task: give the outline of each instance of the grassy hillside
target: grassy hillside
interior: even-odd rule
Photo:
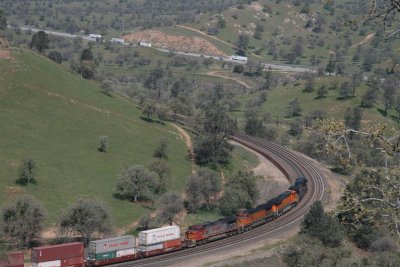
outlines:
[[[109,97],[102,93],[96,83],[84,80],[68,72],[65,68],[31,52],[23,51],[14,51],[15,63],[0,58],[0,141],[0,205],[20,194],[26,193],[31,194],[42,201],[49,214],[48,224],[56,222],[62,210],[79,196],[96,196],[107,202],[111,207],[117,226],[123,226],[138,218],[144,210],[141,204],[135,204],[115,199],[112,195],[115,183],[122,168],[127,164],[141,164],[147,166],[153,157],[153,151],[161,137],[167,138],[169,145],[169,165],[171,169],[169,188],[175,191],[182,191],[186,178],[191,172],[191,164],[186,158],[186,147],[176,130],[172,126],[146,122],[141,119],[141,113],[132,103],[118,96]],[[31,157],[37,161],[39,169],[38,184],[25,187],[16,186],[15,181],[20,160]],[[106,153],[97,152],[100,135],[108,135],[110,150]]]
[[[362,97],[365,93],[368,86],[364,83],[356,89],[354,98],[341,99],[339,96],[338,88],[334,89],[331,87],[333,82],[336,81],[339,87],[342,82],[347,80],[342,77],[320,77],[315,80],[315,91],[308,93],[304,92],[304,82],[300,82],[283,86],[279,86],[273,89],[268,93],[267,100],[260,108],[261,113],[270,113],[275,120],[278,115],[281,120],[285,118],[287,113],[288,102],[293,99],[298,98],[302,110],[301,114],[303,117],[312,111],[319,109],[325,110],[329,116],[339,119],[343,119],[347,108],[356,106],[360,106]],[[389,109],[386,117],[382,115],[384,107],[381,100],[383,92],[379,92],[377,103],[371,108],[363,108],[363,122],[384,122],[389,125],[398,127],[397,119],[398,114],[394,109]],[[317,89],[323,85],[328,89],[328,94],[323,98],[317,98]],[[260,96],[258,92],[246,95],[241,98],[243,108],[249,99]],[[235,112],[233,116],[241,116],[242,112]]]

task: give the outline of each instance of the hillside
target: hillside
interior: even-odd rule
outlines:
[[[346,64],[346,70],[354,71],[362,67],[364,58],[372,51],[377,54],[382,53],[382,60],[373,59],[374,63],[381,63],[387,60],[386,53],[399,50],[398,34],[386,39],[395,28],[399,20],[394,17],[392,22],[387,24],[383,31],[382,24],[370,23],[360,23],[364,18],[365,13],[368,9],[367,2],[359,3],[340,0],[324,4],[319,1],[292,1],[286,0],[278,1],[259,0],[247,5],[237,5],[229,8],[220,13],[211,14],[207,13],[197,15],[195,22],[182,24],[174,28],[164,28],[166,32],[183,34],[205,38],[228,54],[234,53],[239,34],[249,37],[246,54],[257,61],[264,61],[287,64],[292,64],[325,68],[331,56]]]
[[[24,193],[32,194],[43,203],[49,214],[47,223],[51,224],[57,221],[63,209],[80,196],[96,196],[107,202],[112,208],[112,212],[117,226],[126,225],[139,217],[145,211],[141,204],[135,204],[115,199],[112,194],[118,176],[124,165],[131,164],[141,164],[147,167],[153,156],[153,152],[161,137],[166,138],[169,144],[169,164],[171,171],[169,189],[178,192],[183,189],[186,177],[191,173],[191,164],[186,158],[186,147],[177,130],[168,124],[148,123],[141,119],[141,112],[130,102],[116,95],[109,97],[102,93],[97,83],[81,79],[79,76],[69,73],[65,68],[41,56],[25,50],[16,49],[12,52],[13,60],[0,57],[0,132],[0,205]],[[18,167],[22,159],[30,157],[36,160],[39,168],[38,184],[21,187],[15,184]],[[107,153],[101,153],[97,151],[100,135],[107,135],[109,140],[109,149]]]

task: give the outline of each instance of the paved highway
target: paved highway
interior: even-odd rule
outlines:
[[[97,39],[86,36],[81,35],[77,35],[61,32],[46,30],[42,30],[30,27],[20,26],[18,27],[24,31],[30,31],[34,32],[43,31],[50,35],[68,38],[75,38],[80,37],[84,40],[91,42],[96,42]],[[317,71],[315,70],[301,67],[285,65],[277,64],[272,64],[263,62],[262,64],[267,68],[271,68],[275,70],[286,72],[310,72],[314,73]],[[202,58],[209,58],[217,60],[239,64],[247,64],[242,61],[233,60],[229,58],[193,53],[178,51],[173,51],[174,54]],[[154,48],[157,50],[166,53],[170,53],[171,51],[166,49]],[[16,29],[9,24],[7,27],[11,29]],[[130,45],[127,43],[118,43],[124,45]]]

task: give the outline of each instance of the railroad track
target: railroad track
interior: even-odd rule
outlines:
[[[138,260],[131,262],[112,265],[117,267],[134,266],[170,266],[185,263],[190,267],[190,260],[205,256],[209,256],[213,253],[217,253],[244,246],[264,240],[280,231],[286,231],[300,224],[301,220],[310,207],[315,201],[323,199],[326,186],[325,179],[316,166],[315,166],[306,158],[283,147],[260,138],[252,137],[242,134],[236,134],[232,139],[258,152],[267,158],[283,172],[292,184],[297,177],[302,176],[308,178],[308,192],[301,202],[296,207],[277,219],[271,222],[258,227],[242,234],[212,242],[205,245],[153,257]]]

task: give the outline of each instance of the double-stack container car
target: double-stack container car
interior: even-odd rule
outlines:
[[[8,254],[6,258],[0,260],[0,267],[24,267],[24,253],[22,252],[16,252]]]
[[[47,246],[35,248],[32,249],[31,254],[32,267],[84,267],[84,244],[79,242],[71,243],[51,246]]]
[[[166,226],[168,227],[163,227],[145,231],[143,231],[138,234],[138,238],[139,242],[138,251],[141,257],[145,257],[153,255],[160,254],[173,251],[178,250],[182,248],[182,243],[180,235],[180,230],[179,226]]]
[[[179,226],[169,226],[140,232],[137,239],[131,235],[93,241],[89,243],[88,252],[88,256],[84,262],[84,247],[83,243],[73,243],[51,246],[33,248],[31,255],[32,267],[86,267],[99,266],[113,264],[120,262],[129,261],[144,257],[148,257],[179,250],[204,244],[210,241],[242,233],[262,224],[267,223],[277,218],[293,208],[303,199],[307,192],[307,179],[303,177],[299,177],[289,189],[269,201],[254,208],[244,210],[238,213],[236,216],[224,218],[213,222],[209,222],[190,226],[186,231],[184,240],[181,239]],[[12,253],[7,261],[0,261],[0,267],[24,267],[24,253]]]
[[[106,239],[101,240],[93,241],[89,243],[88,254],[89,252],[87,262],[89,266],[100,266],[115,263],[127,261],[136,259],[138,255],[136,249],[136,238],[132,235],[124,236]]]

